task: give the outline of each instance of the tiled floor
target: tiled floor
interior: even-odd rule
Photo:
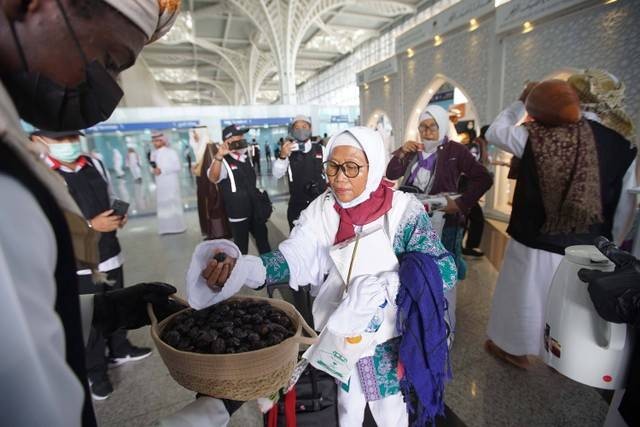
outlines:
[[[553,372],[543,364],[536,362],[530,371],[524,372],[491,358],[482,349],[490,306],[497,273],[486,260],[469,262],[468,279],[458,285],[457,332],[452,355],[453,379],[446,390],[446,403],[469,426],[601,426],[608,406],[596,390],[576,383]],[[194,393],[184,389],[172,380],[156,352],[149,358],[111,370],[110,374],[116,390],[108,400],[95,403],[100,426],[146,426],[154,420],[183,406],[194,398]],[[130,284],[145,281],[164,281],[174,284],[184,294],[184,278],[192,250],[200,240],[196,212],[187,212],[188,231],[182,235],[157,236],[154,217],[132,218],[120,237],[125,256],[125,281]],[[270,223],[270,239],[274,247],[288,232],[285,201],[275,204],[275,211]],[[231,426],[238,427],[262,426],[262,420],[253,402],[244,405],[232,418]],[[134,344],[152,346],[148,327],[129,333]],[[281,192],[282,187],[266,179],[265,185],[275,192]]]

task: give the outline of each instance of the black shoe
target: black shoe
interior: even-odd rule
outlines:
[[[462,254],[464,255],[476,257],[480,257],[484,256],[484,253],[482,251],[470,248],[463,248],[462,250]]]
[[[113,392],[113,387],[107,374],[105,373],[102,374],[89,379],[89,382],[91,393],[93,400],[100,401],[107,399]]]
[[[137,361],[145,358],[151,355],[152,351],[150,348],[144,347],[138,347],[131,345],[129,345],[128,349],[122,354],[111,355],[109,359],[109,368],[114,368],[122,365],[129,362],[133,361]]]

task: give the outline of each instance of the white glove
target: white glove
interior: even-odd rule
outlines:
[[[266,270],[260,258],[249,255],[242,255],[239,249],[233,242],[226,240],[213,240],[200,243],[195,249],[186,277],[188,302],[194,309],[201,309],[225,300],[236,294],[244,285],[254,289],[263,285],[266,279]],[[221,250],[227,255],[237,259],[235,266],[221,290],[217,292],[208,287],[206,281],[201,274],[213,256],[214,250]]]
[[[363,333],[367,327],[380,306],[384,304],[387,298],[386,285],[386,280],[380,278],[372,275],[364,275],[354,278],[349,286],[347,294],[341,303],[329,319],[326,326],[330,331],[336,335],[345,336],[354,336]]]

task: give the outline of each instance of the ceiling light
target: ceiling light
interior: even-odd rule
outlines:
[[[414,51],[412,48],[408,48],[407,50],[407,54],[408,58],[412,58],[413,57],[415,52]]]
[[[438,46],[442,44],[442,37],[440,35],[436,35],[434,38],[434,46]]]
[[[525,21],[523,25],[522,35],[529,32],[533,30],[533,26],[531,22],[529,21]]]
[[[366,83],[365,82],[363,86],[365,90],[368,90],[369,89],[369,85]]]
[[[475,30],[479,27],[479,23],[477,19],[476,18],[472,18],[469,23],[470,23],[469,32],[470,30],[470,32]]]
[[[389,77],[385,75],[383,78],[384,82],[387,83],[388,83],[390,79],[389,78]]]
[[[610,4],[615,2],[618,0],[605,0],[604,4]]]

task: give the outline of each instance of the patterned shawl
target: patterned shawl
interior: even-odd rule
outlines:
[[[583,118],[578,123],[558,126],[546,126],[537,122],[531,122],[524,124],[529,133],[529,138],[539,179],[546,219],[541,231],[546,234],[586,232],[589,226],[603,221],[598,159],[594,135],[587,121]]]

